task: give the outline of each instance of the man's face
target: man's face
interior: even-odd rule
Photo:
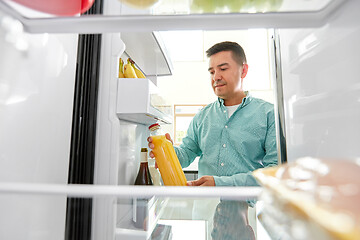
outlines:
[[[223,51],[215,54],[210,57],[209,66],[208,70],[210,74],[211,79],[211,83],[215,94],[219,97],[225,100],[230,100],[236,97],[239,93],[243,91],[242,78],[246,76],[247,70],[247,65],[245,64],[241,66],[233,59],[231,51]]]

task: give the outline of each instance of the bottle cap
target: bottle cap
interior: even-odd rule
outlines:
[[[160,128],[160,125],[158,123],[154,123],[156,124],[153,124],[149,126],[149,130],[151,130],[152,131]]]
[[[141,152],[147,152],[149,150],[146,148],[141,148]]]

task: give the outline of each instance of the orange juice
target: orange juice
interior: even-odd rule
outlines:
[[[175,151],[171,142],[167,139],[166,139],[165,135],[159,135],[155,136],[152,136],[152,142],[154,145],[154,149],[152,150],[155,156],[156,162],[160,171],[164,184],[168,186],[186,186],[187,181]]]

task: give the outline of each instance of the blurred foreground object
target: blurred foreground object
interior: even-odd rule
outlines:
[[[216,12],[214,13],[235,12],[249,12],[253,13],[258,12],[268,12],[277,11],[281,6],[284,0],[191,0],[190,8],[192,13],[211,13]]]
[[[261,198],[264,202],[264,212],[260,217],[264,221],[265,229],[267,224],[274,225],[273,231],[277,231],[276,237],[295,239],[360,239],[360,208],[358,203],[360,199],[360,166],[358,162],[354,161],[336,159],[338,160],[320,159],[307,157],[299,159],[294,162],[274,167],[255,170],[253,175],[265,189]]]
[[[39,0],[11,0],[18,3],[31,9],[46,13],[51,14],[62,16],[70,16],[78,14],[83,13],[90,9],[94,2],[94,0]]]
[[[124,3],[129,6],[136,8],[143,9],[149,8],[156,4],[160,0],[120,0],[120,2]]]

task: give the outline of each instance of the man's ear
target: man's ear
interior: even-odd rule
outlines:
[[[245,78],[247,74],[248,70],[248,64],[244,63],[242,67],[242,71],[241,78]]]

